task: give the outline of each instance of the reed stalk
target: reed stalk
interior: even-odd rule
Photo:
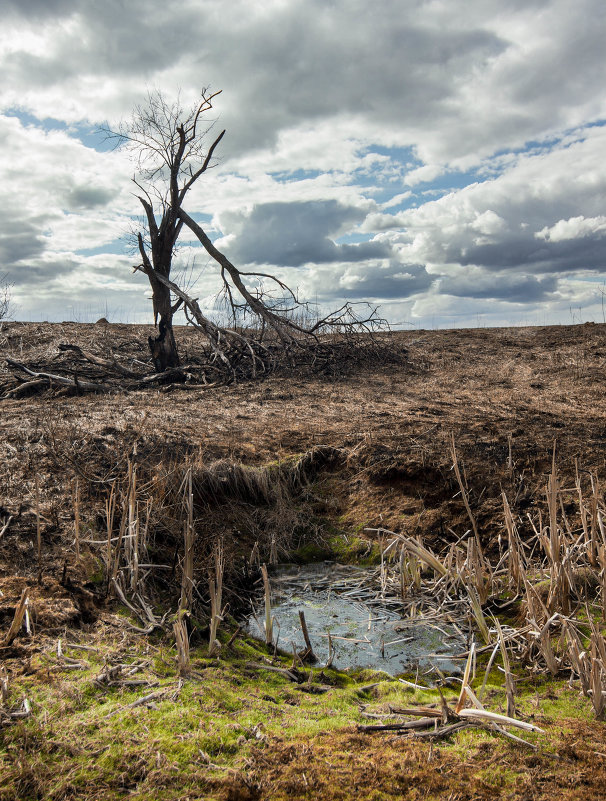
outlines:
[[[584,695],[588,696],[590,692],[591,682],[591,668],[589,664],[588,655],[583,647],[578,634],[570,622],[564,620],[563,627],[568,645],[568,656],[574,672],[578,675],[582,691]]]
[[[460,472],[456,449],[454,433],[451,433],[451,455],[453,463],[453,469],[455,473],[463,501],[469,518],[482,562],[484,562],[484,554],[481,543],[480,538],[475,519],[470,506],[466,489]]]
[[[223,620],[222,598],[224,567],[224,551],[222,543],[219,541],[214,550],[214,576],[211,576],[209,582],[211,605],[211,619],[209,643],[209,655],[211,656],[218,652],[221,646],[217,638],[217,633],[220,622]]]
[[[139,502],[137,496],[137,474],[135,462],[130,462],[129,467],[128,515],[128,535],[127,542],[128,564],[130,572],[130,583],[132,592],[137,591],[139,576],[139,533],[140,529],[139,520]]]
[[[120,568],[120,559],[122,547],[124,540],[127,523],[128,513],[128,494],[124,494],[122,500],[122,506],[118,539],[114,553],[109,584],[110,584],[110,588],[115,586]]]
[[[180,608],[183,611],[190,611],[192,606],[193,598],[193,555],[195,538],[194,523],[194,511],[192,477],[192,469],[191,465],[186,472],[182,487],[184,494],[184,504],[186,513],[186,517],[184,521],[184,552],[181,587]]]
[[[561,561],[561,545],[560,534],[557,519],[557,496],[559,485],[556,468],[556,444],[554,441],[552,460],[552,470],[549,476],[547,490],[546,489],[549,518],[549,556],[552,568],[559,565]]]
[[[509,585],[515,587],[516,592],[519,592],[522,583],[522,573],[525,561],[520,538],[516,527],[508,500],[504,490],[502,496],[504,511],[505,524],[508,537],[508,550],[507,554],[508,564],[508,579]]]
[[[112,568],[112,539],[117,498],[116,491],[116,482],[112,481],[109,497],[105,501],[106,524],[107,536],[106,563],[106,594],[108,594],[110,585]]]
[[[9,646],[13,641],[19,632],[26,614],[28,601],[29,591],[26,587],[22,592],[20,599],[16,607],[12,622],[6,635],[2,642],[2,646],[5,647]]]
[[[456,714],[460,714],[464,707],[473,663],[475,654],[475,643],[472,642],[466,663],[459,696],[457,703],[454,710]]]
[[[76,477],[74,484],[73,498],[74,512],[74,524],[75,546],[75,550],[76,560],[79,561],[80,557],[80,524],[81,520],[80,509],[81,500],[79,479]]]
[[[601,545],[598,552],[598,560],[601,568],[600,575],[601,611],[602,609],[602,620],[606,622],[606,546]]]
[[[603,666],[599,659],[592,659],[591,678],[591,698],[593,709],[598,720],[604,720],[606,707],[604,697],[604,693],[602,685]]]
[[[266,565],[264,563],[261,567],[262,576],[264,585],[265,605],[265,641],[268,646],[271,646],[273,642],[273,624],[271,612],[271,595],[269,579]]]
[[[190,671],[190,648],[187,627],[183,616],[179,616],[177,620],[173,623],[173,630],[176,644],[179,674],[183,676],[187,675]]]
[[[424,562],[441,576],[446,575],[448,571],[444,564],[430,551],[415,540],[401,536],[402,546],[416,558]]]
[[[471,610],[479,630],[486,645],[490,645],[491,639],[489,629],[482,608],[480,598],[476,589],[473,585],[467,583],[466,587],[469,597]]]
[[[40,503],[40,491],[38,474],[36,472],[35,477],[35,504],[36,526],[37,557],[38,573],[38,584],[42,584],[42,561],[41,552],[42,548],[41,543],[41,526]]]
[[[304,612],[303,610],[299,610],[299,615],[301,627],[305,643],[306,643],[306,649],[304,654],[302,658],[314,662],[318,659],[317,658],[314,653],[309,634]]]

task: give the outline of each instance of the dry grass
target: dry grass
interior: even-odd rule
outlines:
[[[338,542],[360,557],[369,549],[359,537],[363,528],[396,532],[398,544],[385,559],[380,580],[395,582],[414,615],[441,613],[440,604],[451,598],[450,616],[465,629],[470,610],[477,636],[490,640],[485,656],[504,663],[508,711],[520,706],[521,664],[530,666],[535,680],[567,679],[579,690],[598,718],[604,718],[606,585],[603,481],[606,474],[606,413],[603,402],[606,332],[603,325],[556,328],[406,333],[395,335],[409,348],[409,365],[371,368],[340,378],[273,377],[263,382],[198,393],[178,389],[78,397],[26,397],[2,402],[0,425],[4,458],[0,466],[0,569],[12,579],[1,579],[0,620],[3,635],[9,631],[24,586],[29,586],[34,635],[97,617],[109,593],[122,594],[143,632],[171,625],[156,611],[161,600],[174,612],[183,587],[192,589],[191,603],[185,603],[208,639],[213,619],[217,638],[227,640],[221,619],[226,604],[235,600],[232,567],[246,565],[249,579],[261,566],[310,540]],[[373,783],[406,792],[396,780],[398,760],[427,757],[427,748],[382,742],[387,762],[372,763],[374,752],[351,733],[342,735],[342,744],[355,742],[367,758],[346,768],[334,737],[331,752],[321,738],[305,743],[273,741],[271,765],[263,751],[253,757],[246,785],[233,784],[232,797],[281,797],[297,792],[323,798],[339,797],[339,785],[308,765],[312,752],[333,760],[372,798]],[[125,364],[147,357],[144,327],[25,324],[7,323],[1,332],[3,353],[49,373],[67,358],[56,345],[64,340]],[[468,781],[453,783],[414,762],[418,789],[455,798],[495,797],[504,787],[474,777],[482,758],[441,756]],[[565,770],[551,777],[549,763],[536,766],[534,797],[576,797],[564,788]],[[224,543],[225,597],[218,599],[213,550],[218,539]],[[590,774],[603,777],[595,731],[586,724],[593,745],[583,759]],[[176,646],[185,673],[189,636],[181,629]],[[515,770],[515,750],[497,761],[504,771]],[[561,732],[562,749],[574,750],[573,736]],[[196,346],[190,333],[181,332],[185,351]],[[22,620],[11,648],[23,648]],[[0,385],[7,390],[11,378],[0,372]]]

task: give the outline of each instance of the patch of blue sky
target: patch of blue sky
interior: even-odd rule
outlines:
[[[416,207],[428,201],[461,189],[472,183],[488,180],[488,176],[484,177],[477,167],[465,171],[453,170],[446,170],[433,179],[419,182],[413,186],[406,184],[406,174],[423,166],[423,162],[416,156],[413,147],[387,147],[374,145],[365,149],[360,155],[365,156],[375,154],[388,157],[389,161],[374,165],[374,169],[356,171],[355,176],[356,185],[367,189],[377,203],[385,206],[393,213]],[[393,205],[389,203],[391,199],[398,197],[397,201]]]
[[[390,213],[395,214],[412,208],[416,208],[430,201],[435,200],[462,189],[474,183],[478,183],[489,180],[488,176],[481,176],[476,169],[465,171],[448,171],[429,181],[422,181],[412,187],[403,182],[399,187],[386,187],[373,194],[374,199]]]
[[[102,255],[128,255],[133,249],[123,240],[114,240],[113,242],[92,248],[85,248],[74,251],[75,255],[87,257]]]
[[[586,129],[606,127],[606,118],[600,118],[590,122],[583,126]]]
[[[293,170],[283,170],[269,173],[270,176],[276,181],[280,183],[287,183],[318,178],[319,176],[323,174],[322,171],[314,169],[306,169],[298,168]]]
[[[204,223],[206,224],[212,222],[212,214],[197,212],[193,212],[189,212],[189,216],[196,222],[200,223]]]
[[[342,244],[358,244],[371,241],[375,235],[368,233],[370,234],[353,232],[351,233],[345,234],[334,239],[335,244],[341,245]]]
[[[17,118],[26,127],[32,126],[48,132],[53,131],[61,131],[78,140],[86,147],[93,149],[98,152],[107,152],[116,148],[117,140],[113,138],[108,138],[107,134],[99,128],[83,122],[69,125],[60,120],[48,117],[41,119],[21,109],[12,107],[4,112],[5,116]]]

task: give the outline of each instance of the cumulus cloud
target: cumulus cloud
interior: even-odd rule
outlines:
[[[98,152],[81,128],[124,117],[156,87],[192,103],[202,84],[224,89],[211,118],[229,131],[221,144],[221,164],[196,186],[186,208],[212,218],[209,231],[241,266],[262,264],[281,271],[308,292],[326,298],[383,298],[397,308],[398,297],[413,318],[428,308],[451,310],[452,302],[476,310],[491,302],[504,315],[510,303],[558,310],[558,303],[589,302],[591,293],[578,275],[598,277],[603,270],[606,128],[606,63],[603,57],[606,7],[596,0],[454,0],[447,2],[383,0],[380,12],[363,0],[268,0],[262,3],[232,0],[228,15],[219,0],[183,0],[178,5],[142,0],[83,3],[78,0],[6,0],[0,12],[0,66],[4,79],[0,106],[0,269],[26,293],[44,282],[47,304],[63,305],[71,289],[81,302],[122,283],[110,252],[138,209],[129,189],[133,166],[118,152]],[[139,304],[141,290],[123,295]],[[104,263],[111,281],[98,282]],[[211,271],[201,279],[205,290],[211,287]]]
[[[599,269],[602,262],[601,246],[595,237],[600,233],[600,213],[606,193],[606,172],[595,169],[606,149],[606,128],[598,127],[581,133],[564,147],[534,154],[519,154],[510,167],[494,179],[475,183],[415,208],[391,215],[383,213],[371,213],[362,226],[365,231],[383,232],[405,257],[434,264],[478,265],[490,270],[517,268],[544,273],[555,273],[577,268]],[[574,209],[583,212],[583,219],[598,222],[576,223],[585,233],[581,239],[549,234],[553,226],[558,233],[560,222]]]
[[[365,210],[329,200],[285,203],[271,203],[254,206],[249,213],[230,214],[226,213],[221,216],[221,227],[230,231],[230,235],[225,241],[229,255],[235,260],[244,263],[268,264],[297,267],[310,262],[325,263],[344,261],[354,262],[389,256],[392,248],[386,243],[377,241],[354,244],[338,244],[333,240],[354,229],[365,217]]]
[[[606,216],[601,216],[590,218],[586,218],[582,216],[569,218],[568,220],[560,220],[554,225],[550,227],[545,226],[542,230],[535,233],[535,237],[541,239],[551,242],[560,242],[597,235],[602,236],[606,233]]]

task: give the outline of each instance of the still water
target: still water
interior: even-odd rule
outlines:
[[[342,669],[353,667],[368,667],[384,670],[394,675],[418,668],[422,671],[437,669],[448,674],[459,673],[461,663],[448,657],[467,649],[463,637],[450,626],[436,623],[430,624],[403,616],[403,607],[398,598],[381,589],[377,568],[364,568],[328,562],[303,565],[281,565],[273,568],[270,577],[272,616],[274,620],[274,642],[278,637],[278,648],[291,652],[293,642],[299,652],[306,649],[298,612],[304,612],[313,649],[320,666],[325,665],[329,657],[329,632],[331,636],[334,657],[333,664]],[[260,596],[247,620],[247,629],[254,636],[264,639],[264,601]]]

